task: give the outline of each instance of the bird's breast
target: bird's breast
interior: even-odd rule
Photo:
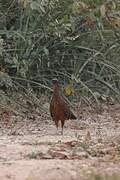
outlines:
[[[61,120],[65,118],[64,115],[64,110],[60,102],[59,101],[55,101],[53,102],[53,106],[54,118],[60,120]]]

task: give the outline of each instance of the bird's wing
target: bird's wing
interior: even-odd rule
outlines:
[[[51,98],[50,103],[50,112],[52,119],[54,116],[54,107],[53,98]]]
[[[75,115],[73,114],[68,105],[62,97],[61,97],[60,101],[62,101],[60,103],[65,115],[67,119],[77,119]]]

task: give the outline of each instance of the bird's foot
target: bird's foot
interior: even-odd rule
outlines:
[[[56,129],[56,133],[54,134],[59,135],[63,135],[63,130],[59,131],[61,130]]]

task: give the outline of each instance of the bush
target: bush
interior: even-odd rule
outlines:
[[[12,0],[10,2],[7,0],[1,3],[1,13],[0,48],[1,71],[5,70],[5,72],[9,75],[13,82],[21,83],[22,81],[24,86],[28,85],[28,84],[36,88],[42,84],[46,87],[50,87],[50,80],[54,77],[58,77],[62,83],[69,83],[74,85],[76,94],[85,97],[91,96],[97,101],[98,97],[112,95],[117,99],[119,97],[120,65],[119,57],[120,45],[120,18],[118,12],[120,9],[119,1],[99,1],[89,0],[85,1],[59,0],[37,0],[35,1],[21,0],[17,2]],[[1,82],[3,77],[1,75]]]

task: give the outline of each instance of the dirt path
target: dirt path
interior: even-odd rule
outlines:
[[[56,130],[54,125],[51,120],[44,120],[39,117],[35,120],[18,119],[14,121],[15,117],[11,117],[11,120],[5,124],[1,121],[0,128],[1,126],[0,137],[0,180],[5,180],[9,179],[14,180],[63,180],[61,179],[70,180],[83,180],[93,174],[111,174],[120,173],[120,115],[119,108],[114,107],[114,111],[109,112],[105,112],[101,115],[95,116],[92,115],[83,119],[75,121],[67,121],[63,136],[59,135],[56,135]],[[93,176],[91,180],[94,180]]]

